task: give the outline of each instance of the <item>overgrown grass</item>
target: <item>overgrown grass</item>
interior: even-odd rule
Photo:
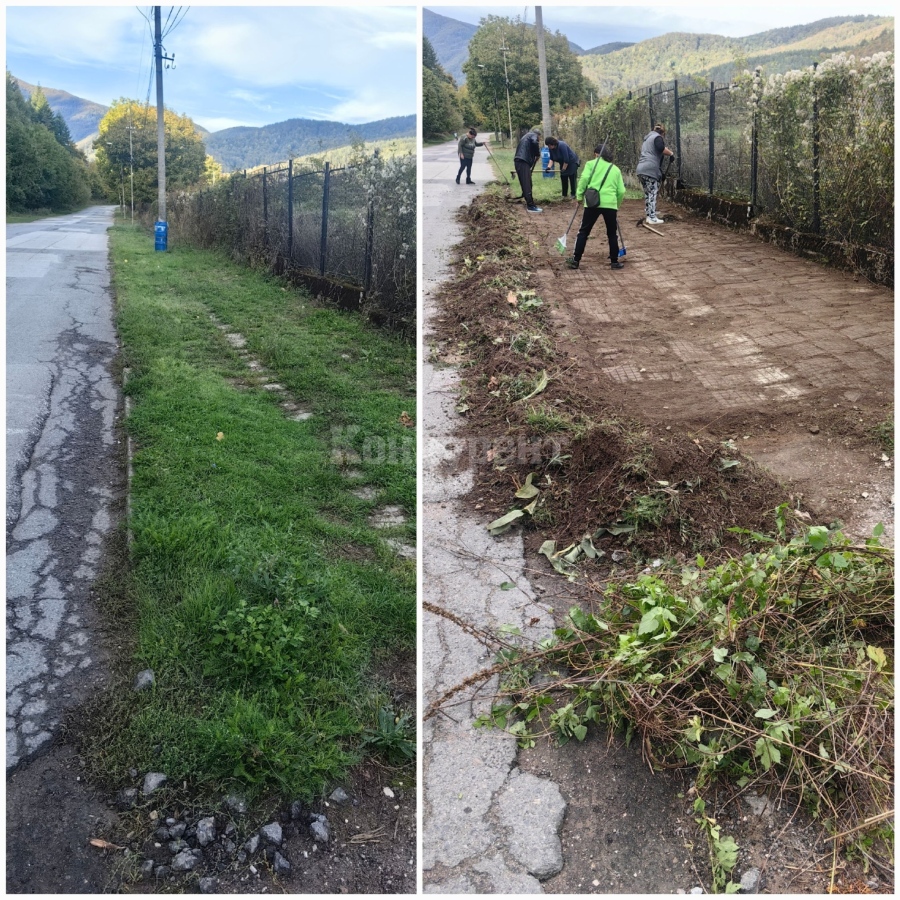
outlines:
[[[112,230],[112,260],[124,361],[131,373],[125,389],[134,404],[126,426],[133,440],[131,591],[137,606],[133,670],[153,668],[157,682],[151,691],[111,701],[114,713],[98,724],[91,757],[96,770],[112,778],[133,767],[158,770],[201,794],[237,788],[249,796],[267,791],[311,800],[359,759],[384,702],[384,691],[372,671],[411,651],[415,640],[415,575],[413,563],[399,559],[385,541],[385,535],[414,543],[415,487],[414,432],[400,420],[414,417],[415,354],[412,346],[367,328],[359,316],[317,306],[303,293],[235,265],[216,253],[174,247],[165,254],[154,252],[152,238],[126,225]],[[211,317],[246,336],[248,348],[314,416],[300,423],[285,416],[275,395],[253,382],[247,367]],[[402,507],[408,520],[385,533],[368,524],[373,509],[387,504]],[[375,500],[362,501],[349,491],[362,482],[377,489]],[[346,478],[339,462],[356,453],[357,478]]]

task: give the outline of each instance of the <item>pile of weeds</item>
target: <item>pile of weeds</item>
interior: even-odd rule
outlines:
[[[718,776],[727,776],[741,788],[769,788],[804,801],[812,816],[827,829],[837,847],[892,875],[894,719],[893,680],[894,606],[893,552],[879,544],[880,527],[865,545],[852,545],[842,533],[814,525],[788,540],[788,510],[779,509],[777,537],[745,533],[754,549],[711,566],[701,556],[679,570],[648,571],[630,583],[610,584],[587,608],[573,608],[562,626],[539,646],[523,649],[507,643],[494,670],[502,676],[493,708],[479,723],[504,728],[529,747],[540,733],[553,735],[561,742],[584,739],[592,726],[624,728],[628,737],[638,736],[646,757],[655,767],[695,767],[696,814],[710,841],[717,890],[727,889],[727,875],[738,855],[707,813],[704,792]]]
[[[456,410],[464,416],[476,466],[473,496],[495,519],[511,513],[516,524],[565,544],[588,537],[612,537],[643,557],[710,551],[721,546],[735,548],[739,543],[728,527],[764,528],[787,492],[739,451],[735,444],[643,424],[581,377],[569,358],[557,351],[552,310],[554,299],[536,292],[526,234],[518,208],[504,200],[499,189],[477,197],[463,212],[466,234],[457,249],[456,274],[442,289],[436,335],[446,356],[463,360],[463,390]],[[517,493],[528,479],[540,493],[531,496],[524,515],[515,515]]]

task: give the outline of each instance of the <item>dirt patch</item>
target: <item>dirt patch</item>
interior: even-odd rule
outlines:
[[[892,293],[846,274],[826,269],[695,217],[667,218],[665,238],[633,225],[641,208],[632,200],[620,213],[627,250],[625,271],[613,272],[603,263],[603,241],[591,240],[579,271],[568,270],[553,245],[568,223],[561,204],[525,221],[525,213],[492,195],[476,198],[466,215],[467,235],[458,250],[457,278],[445,287],[437,335],[441,354],[464,357],[469,365],[459,410],[465,415],[470,451],[480,465],[473,498],[489,514],[502,515],[514,505],[513,495],[530,471],[543,492],[529,524],[560,541],[572,541],[605,525],[638,521],[628,543],[648,555],[737,546],[727,529],[735,525],[770,530],[774,507],[785,500],[826,521],[841,520],[854,537],[866,537],[870,521],[882,521],[891,535],[892,465],[873,440],[875,429],[892,416]],[[821,492],[805,446],[784,441],[780,457],[764,450],[778,436],[815,435],[819,463],[844,481],[847,489]]]

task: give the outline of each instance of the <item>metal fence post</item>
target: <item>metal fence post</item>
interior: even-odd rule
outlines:
[[[365,265],[364,276],[364,291],[367,296],[371,288],[372,268],[374,245],[374,202],[371,198],[367,204],[366,235]]]
[[[330,163],[325,162],[322,208],[321,241],[320,244],[320,261],[319,272],[320,276],[324,276],[326,267],[327,239],[329,201],[330,179]]]
[[[288,161],[288,201],[287,205],[288,215],[288,250],[287,255],[289,260],[292,259],[293,232],[293,161],[292,159]]]
[[[264,245],[267,250],[268,246],[268,214],[267,191],[267,167],[264,166],[262,176],[262,188],[263,210],[264,240]]]
[[[650,123],[649,129],[651,132],[654,128],[655,123],[654,121],[653,100],[653,96],[652,87],[648,89],[648,107]]]
[[[680,117],[680,103],[678,89],[678,82],[676,78],[674,81],[674,104],[675,126],[676,155],[677,163],[676,176],[677,180],[681,180],[681,159],[682,155],[681,150]]]
[[[710,86],[709,115],[709,162],[708,164],[709,194],[712,195],[714,190],[714,144],[715,122],[715,83],[711,81]]]
[[[752,115],[751,140],[751,160],[750,183],[750,198],[751,216],[757,216],[758,196],[758,143],[759,139],[758,128],[758,111],[759,101],[757,98]]]
[[[812,91],[813,95],[812,108],[812,147],[813,157],[812,161],[813,177],[813,206],[811,228],[813,233],[819,233],[821,225],[820,220],[820,140],[818,106],[815,78],[815,71],[818,63],[813,62],[813,68]]]

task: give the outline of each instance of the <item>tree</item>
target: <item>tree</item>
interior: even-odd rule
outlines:
[[[463,65],[470,98],[480,110],[494,110],[496,105],[505,106],[508,74],[509,101],[513,129],[529,129],[541,121],[541,103],[536,30],[521,20],[489,15],[481,20],[480,26],[469,42],[469,57]],[[545,32],[548,86],[551,109],[559,111],[579,104],[585,100],[587,88],[577,56],[569,49],[568,40],[558,31],[551,34]],[[505,55],[500,47],[506,47],[508,51]],[[506,58],[506,71],[504,71],[504,54]]]
[[[15,79],[7,71],[6,122],[6,167],[7,211],[25,211],[47,209],[60,212],[80,207],[89,201],[91,193],[86,161],[68,138],[68,128],[60,129],[55,115],[51,112],[41,91],[38,106],[25,100]]]
[[[459,131],[463,126],[463,115],[454,80],[442,67],[428,38],[423,36],[423,74],[422,125],[424,134],[428,136],[444,134]]]
[[[114,103],[99,124],[99,136],[95,142],[98,170],[110,197],[118,199],[122,187],[130,196],[130,182],[132,166],[134,175],[134,196],[136,204],[150,204],[158,198],[158,159],[156,113],[155,107],[145,107],[136,101],[121,98]],[[206,170],[206,157],[205,146],[192,120],[166,109],[164,115],[166,174],[167,189],[185,188],[200,182]]]

